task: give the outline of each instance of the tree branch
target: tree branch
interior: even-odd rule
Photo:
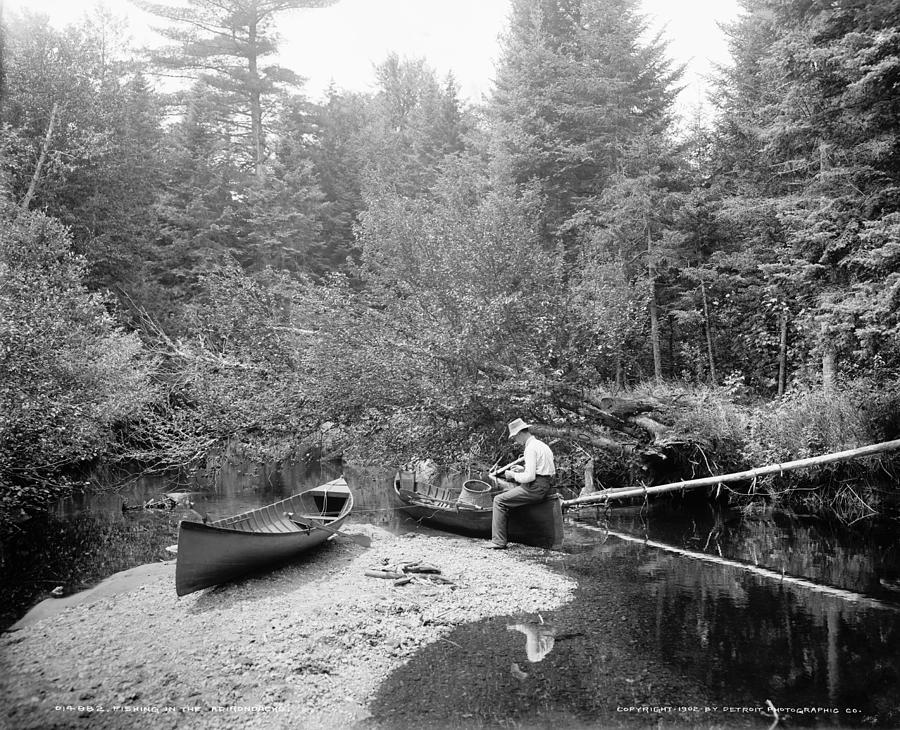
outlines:
[[[58,111],[58,103],[54,102],[51,111],[49,123],[46,132],[39,157],[27,191],[20,205],[21,210],[28,210],[36,191],[37,187],[50,145]]]

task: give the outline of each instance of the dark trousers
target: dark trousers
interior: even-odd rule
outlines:
[[[507,542],[507,533],[508,513],[511,508],[524,505],[543,501],[548,495],[552,487],[552,477],[539,475],[533,482],[518,485],[495,496],[493,501],[492,518],[492,543],[505,546]]]

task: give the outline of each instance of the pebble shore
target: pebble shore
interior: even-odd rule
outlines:
[[[367,707],[380,682],[426,645],[439,642],[457,625],[490,617],[549,611],[570,601],[576,583],[543,567],[537,560],[545,551],[518,545],[507,551],[487,551],[485,542],[433,532],[396,536],[374,525],[350,525],[348,531],[371,537],[371,548],[340,538],[272,573],[177,598],[174,591],[174,560],[146,570],[141,584],[119,593],[103,589],[50,615],[34,616],[19,628],[0,637],[0,726],[12,728],[242,728],[322,730],[360,726],[369,716]],[[417,560],[437,566],[448,583],[432,583],[423,575],[402,586],[364,572]]]

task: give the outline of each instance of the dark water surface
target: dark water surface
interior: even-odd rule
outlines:
[[[896,527],[848,531],[795,519],[728,520],[726,515],[680,513],[669,504],[652,515],[586,516],[567,522],[565,554],[546,557],[546,563],[579,581],[575,599],[560,610],[491,619],[457,628],[444,643],[429,647],[390,677],[375,700],[373,724],[389,728],[514,727],[527,728],[638,727],[770,727],[773,722],[767,700],[780,712],[779,727],[900,727],[900,595],[879,581],[900,575],[900,553]],[[542,636],[553,636],[548,653],[530,658],[522,625],[530,627],[533,649]]]
[[[457,627],[444,640],[423,649],[384,682],[372,704],[373,728],[438,728],[771,727],[769,700],[779,711],[779,727],[900,727],[900,581],[900,540],[896,523],[840,528],[813,521],[774,516],[741,519],[703,505],[688,511],[664,502],[650,514],[626,510],[605,515],[589,511],[567,518],[565,550],[545,553],[546,565],[578,581],[575,599],[558,610],[498,617]],[[396,533],[418,528],[400,510],[391,489],[392,471],[319,463],[269,469],[236,465],[225,468],[213,483],[191,485],[191,496],[175,509],[122,511],[122,505],[140,505],[173,489],[166,480],[138,480],[113,493],[81,495],[69,501],[3,557],[4,617],[15,617],[57,583],[72,592],[123,568],[172,557],[162,549],[176,540],[178,520],[206,515],[216,519],[275,501],[299,489],[344,475],[354,492],[356,507],[350,522],[378,524]]]
[[[366,521],[397,531],[415,526],[402,527],[402,515],[397,512],[391,487],[392,470],[342,468],[341,463],[299,463],[271,467],[238,463],[227,463],[212,480],[198,479],[188,484],[161,477],[141,477],[78,494],[60,502],[54,513],[21,524],[22,532],[2,546],[0,553],[0,630],[8,627],[37,602],[49,597],[56,587],[64,596],[86,589],[114,573],[146,563],[173,559],[165,548],[177,542],[178,524],[182,519],[222,518],[274,502],[304,488],[345,475],[354,492],[356,507],[350,521]],[[172,509],[141,509],[148,502],[160,504],[173,491],[189,493]]]

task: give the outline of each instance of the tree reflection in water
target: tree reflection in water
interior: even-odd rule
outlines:
[[[658,539],[664,536],[677,543],[667,550],[653,542],[635,556],[648,593],[655,604],[654,649],[722,691],[741,685],[772,693],[775,704],[858,708],[853,725],[867,717],[869,722],[891,724],[899,719],[896,689],[900,681],[900,661],[891,647],[900,646],[900,605],[895,594],[883,587],[882,574],[898,574],[897,540],[877,526],[854,532],[782,517],[723,525],[720,519],[711,526],[673,521],[641,523],[639,535]],[[692,560],[690,553],[704,553],[713,555],[707,560]],[[710,563],[721,556],[720,565]]]
[[[522,663],[521,632],[539,649],[540,619],[533,615],[514,615],[457,626],[445,641],[425,647],[384,682],[372,704],[372,727],[397,728],[566,727],[765,727],[774,720],[767,699],[777,708],[820,707],[830,711],[803,714],[779,711],[781,726],[900,727],[900,656],[900,611],[878,582],[878,574],[895,568],[896,545],[816,527],[792,520],[738,523],[686,515],[657,522],[611,523],[600,532],[586,530],[581,523],[567,522],[565,555],[547,553],[546,561],[579,581],[573,602],[543,617],[555,629],[553,649],[531,664]],[[718,564],[614,537],[629,529],[634,535],[724,559]],[[781,579],[781,570],[798,578],[793,582]],[[726,712],[727,707],[745,708],[746,712]]]

